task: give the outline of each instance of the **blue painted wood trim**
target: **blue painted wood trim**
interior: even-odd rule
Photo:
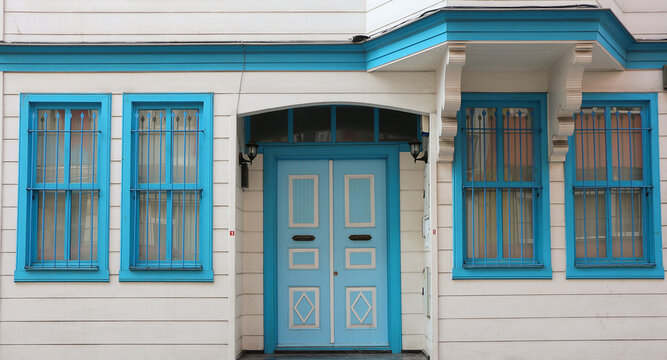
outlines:
[[[109,184],[111,121],[111,94],[21,94],[19,134],[19,170],[17,216],[17,238],[16,267],[14,275],[14,282],[48,282],[52,281],[61,282],[94,281],[103,282],[109,281],[108,250],[109,228]],[[31,255],[28,250],[27,242],[31,241],[28,234],[29,220],[26,215],[28,200],[28,195],[26,189],[30,182],[29,178],[31,173],[31,156],[28,138],[28,132],[30,125],[29,113],[32,106],[37,104],[51,106],[70,106],[74,104],[87,104],[99,108],[99,149],[97,167],[98,184],[100,189],[98,203],[98,223],[97,270],[83,271],[73,269],[51,270],[25,270]]]
[[[459,131],[455,139],[455,158],[453,166],[453,190],[454,221],[453,232],[454,238],[453,247],[454,265],[452,271],[452,279],[552,279],[551,260],[550,225],[549,168],[547,145],[548,136],[547,109],[547,95],[543,93],[462,93],[462,101],[461,110],[458,114],[458,120],[460,128],[465,118],[464,112],[466,107],[497,107],[509,105],[519,107],[535,107],[535,118],[540,122],[539,145],[538,175],[541,183],[540,200],[535,200],[539,209],[538,216],[534,216],[534,225],[540,237],[535,240],[535,255],[541,266],[527,267],[508,267],[466,268],[463,264],[466,251],[464,236],[464,216],[463,177],[465,173],[464,152],[466,148],[462,132]]]
[[[570,147],[565,164],[565,207],[566,229],[566,278],[571,279],[636,279],[641,278],[652,279],[664,279],[664,270],[662,248],[660,191],[659,146],[659,133],[658,96],[654,93],[584,93],[582,107],[593,106],[635,106],[642,107],[642,112],[649,124],[651,129],[648,136],[650,140],[649,144],[644,143],[642,151],[650,156],[649,169],[651,185],[651,192],[648,218],[649,226],[645,233],[648,242],[648,262],[656,265],[636,267],[627,266],[579,267],[575,266],[575,259],[574,198],[572,190],[574,178],[574,152],[572,148],[575,144],[571,136],[569,140]]]
[[[277,278],[276,263],[277,249],[275,239],[277,235],[276,213],[277,183],[277,159],[332,159],[381,158],[386,159],[387,167],[388,265],[388,291],[390,295],[388,300],[389,348],[352,348],[347,350],[390,350],[394,353],[400,353],[402,348],[401,287],[400,250],[400,210],[399,169],[399,147],[395,145],[365,145],[340,144],[325,146],[264,146],[264,195],[263,243],[264,251],[263,263],[264,273],[264,351],[271,354],[277,350],[277,308]]]
[[[119,275],[119,281],[177,281],[210,282],[214,279],[212,259],[212,215],[213,207],[212,198],[213,146],[213,93],[153,93],[149,94],[123,94],[123,126],[122,149],[123,156],[121,210],[121,261]],[[132,235],[138,232],[133,231],[131,194],[130,189],[133,182],[133,170],[136,165],[136,155],[133,149],[131,132],[133,127],[132,114],[133,110],[137,105],[156,105],[169,106],[187,104],[197,104],[201,107],[200,124],[200,129],[205,130],[200,134],[201,148],[199,155],[200,186],[203,190],[200,201],[199,246],[199,254],[202,270],[158,270],[154,271],[146,270],[136,271],[130,270],[131,258],[133,251]]]
[[[609,9],[556,9],[542,10],[528,9],[468,10],[446,9],[434,13],[362,44],[343,44],[321,45],[310,44],[280,45],[231,45],[227,44],[187,45],[0,45],[0,71],[52,72],[57,71],[87,72],[124,71],[251,71],[332,70],[363,71],[378,67],[449,41],[597,41],[626,69],[657,69],[667,62],[667,42],[637,42]]]

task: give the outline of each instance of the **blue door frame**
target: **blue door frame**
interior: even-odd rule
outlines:
[[[285,159],[386,159],[387,187],[387,254],[388,294],[389,346],[378,348],[365,347],[361,348],[317,348],[321,350],[390,350],[394,353],[401,352],[401,297],[400,264],[399,171],[399,145],[340,145],[314,145],[310,146],[270,145],[263,146],[264,186],[264,217],[263,221],[264,235],[263,243],[264,249],[263,265],[264,273],[264,345],[265,353],[275,353],[277,343],[277,244],[275,240],[277,235],[276,213],[277,205],[277,161]]]

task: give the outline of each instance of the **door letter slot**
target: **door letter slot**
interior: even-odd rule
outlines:
[[[294,235],[293,237],[292,235],[292,240],[297,241],[311,241],[315,240],[315,236],[311,235]]]
[[[368,241],[372,239],[372,235],[356,234],[354,235],[350,235],[349,238],[350,240],[355,241]]]

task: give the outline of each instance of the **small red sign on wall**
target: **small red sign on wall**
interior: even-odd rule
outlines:
[[[230,236],[234,236],[235,235],[235,231],[234,230],[230,230]]]

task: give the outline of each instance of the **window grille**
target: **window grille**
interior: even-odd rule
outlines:
[[[32,155],[30,183],[28,187],[28,252],[31,256],[25,267],[31,269],[97,269],[98,213],[98,204],[100,188],[98,181],[97,162],[99,154],[99,108],[45,107],[33,107],[30,114],[31,124],[28,134]]]
[[[19,127],[19,149],[17,219],[17,253],[14,280],[18,282],[29,281],[108,281],[109,173],[110,94],[22,94]]]
[[[133,155],[135,164],[131,192],[131,200],[133,204],[133,242],[134,250],[130,270],[201,270],[200,243],[201,197],[204,190],[200,183],[200,156],[203,130],[200,126],[200,117],[201,109],[196,107],[167,107],[136,108],[134,112],[134,126],[132,130]]]
[[[649,264],[649,244],[646,240],[646,229],[650,228],[649,222],[649,200],[652,187],[648,164],[650,151],[645,148],[649,143],[650,125],[646,120],[641,107],[602,106],[598,107],[586,107],[574,114],[575,130],[571,140],[571,147],[574,169],[572,186],[574,201],[575,266],[633,266]]]
[[[462,181],[464,205],[463,214],[465,255],[462,266],[469,268],[482,267],[533,267],[542,265],[537,255],[536,244],[539,228],[534,224],[540,213],[538,200],[542,188],[540,156],[539,119],[535,118],[533,108],[500,106],[496,107],[466,107],[461,127],[464,174]]]

